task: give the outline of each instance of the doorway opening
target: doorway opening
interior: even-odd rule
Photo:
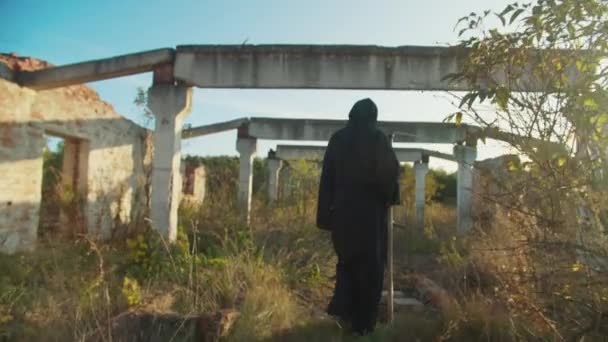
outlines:
[[[42,237],[56,236],[73,237],[84,232],[84,226],[83,212],[86,196],[86,185],[88,161],[88,142],[84,140],[50,133],[44,134],[45,142],[42,155],[43,163],[43,171],[38,234]]]

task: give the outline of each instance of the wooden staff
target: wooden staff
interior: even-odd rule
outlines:
[[[388,251],[387,252],[388,256],[387,260],[389,277],[388,282],[387,315],[389,323],[392,323],[394,318],[394,291],[393,276],[394,272],[393,257],[393,206],[391,202],[389,205],[387,223],[388,227],[387,228],[387,247]],[[392,148],[393,141],[393,133],[389,137],[389,143]]]

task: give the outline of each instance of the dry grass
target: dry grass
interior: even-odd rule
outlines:
[[[530,268],[529,254],[511,253],[521,239],[511,228],[514,224],[506,217],[498,217],[493,229],[480,230],[474,239],[455,238],[455,211],[453,207],[432,203],[427,205],[425,229],[414,229],[412,213],[405,208],[396,218],[406,226],[395,230],[396,284],[397,289],[408,289],[410,274],[423,274],[439,283],[450,296],[445,305],[420,312],[399,312],[392,326],[381,325],[373,335],[358,339],[322,314],[332,290],[335,260],[328,233],[314,228],[314,191],[298,189],[301,201],[292,199],[280,205],[269,205],[263,195],[255,198],[250,229],[242,224],[235,206],[232,185],[228,184],[209,197],[203,206],[183,206],[180,210],[180,232],[178,242],[170,247],[156,234],[144,228],[134,229],[128,242],[118,240],[100,244],[87,241],[44,241],[34,253],[0,257],[0,340],[71,340],[82,341],[95,334],[102,340],[110,340],[109,324],[126,312],[176,313],[185,316],[235,308],[241,314],[227,340],[240,341],[437,341],[441,340],[460,341],[487,340],[492,341],[559,340],[565,330],[556,325],[556,316],[548,309],[575,308],[573,303],[564,303],[564,295],[544,297],[523,281],[521,270]]]

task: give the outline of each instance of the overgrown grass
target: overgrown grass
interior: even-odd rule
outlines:
[[[346,329],[323,314],[332,291],[335,260],[328,233],[314,228],[315,197],[309,181],[300,181],[308,188],[296,190],[301,199],[293,198],[279,204],[271,204],[260,194],[254,200],[251,227],[243,225],[235,204],[233,184],[220,181],[202,206],[185,205],[180,208],[180,226],[177,243],[169,245],[156,233],[144,227],[136,227],[127,239],[100,243],[81,238],[75,241],[43,240],[34,253],[0,257],[0,340],[84,341],[94,336],[99,340],[110,340],[112,323],[125,312],[175,313],[185,317],[224,310],[237,310],[240,314],[226,341],[472,341],[476,340],[515,341],[531,339],[556,340],[556,335],[543,321],[544,311],[534,314],[526,313],[522,307],[510,305],[509,297],[530,294],[508,287],[496,266],[509,260],[507,256],[493,260],[477,248],[509,247],[509,237],[497,231],[475,243],[455,236],[455,208],[434,203],[427,206],[427,218],[424,229],[414,228],[412,216],[406,213],[397,219],[406,226],[395,230],[396,289],[411,290],[411,274],[423,274],[439,283],[447,292],[449,299],[420,311],[399,311],[393,325],[380,324],[376,332],[370,336],[359,338],[350,335]]]

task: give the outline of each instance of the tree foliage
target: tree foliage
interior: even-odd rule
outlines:
[[[475,89],[461,98],[460,107],[477,122],[487,127],[505,128],[518,135],[567,145],[569,152],[605,149],[604,129],[608,115],[608,72],[605,57],[608,53],[608,26],[605,21],[608,14],[608,5],[605,1],[591,0],[539,0],[535,5],[514,3],[495,15],[503,25],[497,28],[486,29],[484,24],[492,12],[486,11],[481,14],[473,13],[459,20],[460,35],[470,37],[461,41],[460,45],[470,50],[461,72],[449,75],[449,79],[471,85]],[[495,116],[481,115],[473,106],[476,101],[480,103],[489,102],[498,110]],[[525,149],[532,146],[521,141],[511,141],[526,153],[534,152]],[[576,150],[575,145],[585,150]]]
[[[197,166],[204,165],[206,170],[206,180],[207,192],[210,194],[216,193],[221,189],[229,186],[231,192],[236,196],[239,171],[239,158],[235,156],[214,156],[204,157],[200,156],[186,155],[183,160],[189,164]],[[255,158],[253,165],[253,193],[256,194],[264,189],[267,183],[268,173],[266,159]]]
[[[484,11],[460,18],[457,27],[466,56],[459,72],[448,76],[449,80],[468,85],[472,90],[460,97],[459,116],[465,115],[483,128],[482,136],[501,137],[524,156],[524,162],[508,165],[513,175],[511,184],[504,186],[504,193],[497,201],[513,223],[512,237],[520,237],[518,248],[514,246],[529,262],[517,279],[529,286],[530,296],[522,298],[527,306],[525,310],[542,319],[560,339],[578,340],[588,332],[608,323],[605,319],[608,313],[602,284],[608,268],[608,241],[606,237],[608,198],[608,162],[607,158],[608,100],[608,2],[600,0],[538,0],[533,4],[512,3],[499,12]],[[539,297],[531,295],[540,283],[546,293]],[[505,277],[505,282],[513,284],[513,273]],[[490,24],[495,17],[498,21],[497,25]],[[483,230],[492,227],[476,227]]]

